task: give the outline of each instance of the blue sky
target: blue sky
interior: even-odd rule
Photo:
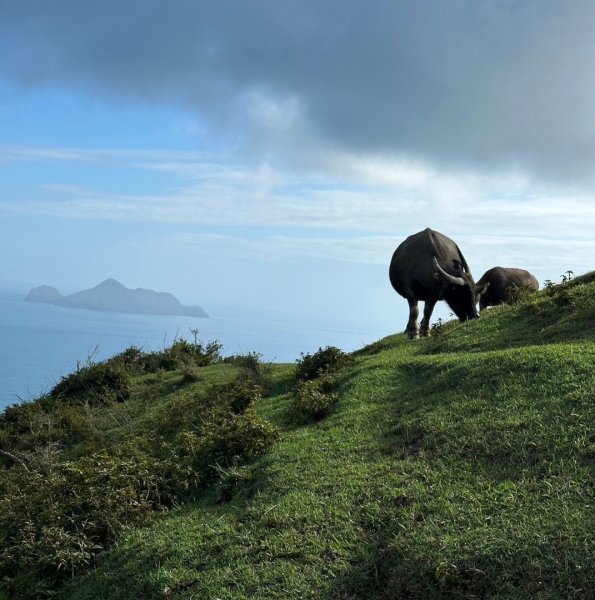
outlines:
[[[393,250],[408,235],[429,226],[457,240],[477,278],[494,265],[526,267],[541,280],[557,280],[568,268],[578,273],[594,268],[595,185],[595,6],[589,2],[459,0],[367,3],[359,0],[217,2],[108,0],[91,4],[65,0],[0,0],[0,252],[0,281],[30,285],[49,284],[69,293],[113,276],[128,286],[166,290],[213,313],[219,305],[266,308],[298,315],[319,314],[386,327],[386,333],[404,329],[406,303],[391,290],[386,272]]]

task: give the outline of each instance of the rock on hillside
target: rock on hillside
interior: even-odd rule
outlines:
[[[139,288],[135,289],[129,289],[114,279],[108,279],[93,288],[63,296],[56,290],[47,286],[32,289],[25,299],[34,302],[44,302],[66,307],[119,312],[143,314],[172,315],[208,318],[208,314],[199,306],[184,306],[172,294]]]

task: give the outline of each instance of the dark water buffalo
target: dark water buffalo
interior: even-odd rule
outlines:
[[[398,246],[393,255],[389,270],[389,278],[394,289],[409,302],[410,314],[405,333],[411,339],[418,338],[420,331],[417,323],[418,315],[418,301],[424,301],[424,315],[421,324],[421,335],[428,335],[430,330],[430,318],[436,302],[440,300],[445,300],[459,319],[463,321],[477,317],[477,295],[484,291],[475,284],[467,263],[457,244],[445,235],[428,228],[410,236]]]
[[[477,285],[482,287],[482,292],[479,296],[480,311],[490,306],[506,303],[510,303],[514,297],[515,290],[524,287],[534,290],[539,290],[539,282],[531,273],[525,270],[516,268],[504,268],[499,266],[490,269],[482,276]]]

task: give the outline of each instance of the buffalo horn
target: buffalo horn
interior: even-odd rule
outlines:
[[[439,264],[435,256],[434,258],[434,263],[439,273],[449,282],[454,285],[465,285],[466,283],[465,279],[461,277],[457,277],[450,274],[444,271]]]

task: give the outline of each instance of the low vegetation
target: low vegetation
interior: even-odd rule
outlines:
[[[301,382],[296,389],[293,411],[293,415],[298,422],[316,420],[320,419],[328,415],[334,408],[338,401],[338,394],[334,392],[337,386],[336,380],[328,375],[324,375],[316,379]]]
[[[224,358],[204,345],[199,353],[190,341],[152,357],[134,348],[102,364],[85,366],[43,398],[9,408],[0,418],[0,598],[59,597],[75,600],[109,598],[333,599],[402,598],[592,598],[595,591],[595,402],[595,274],[587,274],[521,297],[515,305],[490,308],[476,322],[437,324],[430,338],[414,342],[396,334],[349,355],[331,347],[303,356],[295,365],[264,364],[257,354]]]
[[[295,398],[292,410],[292,416],[298,422],[305,422],[318,420],[329,415],[335,407],[338,401],[338,395],[336,391],[339,387],[339,374],[342,369],[353,364],[353,358],[336,347],[329,346],[312,354],[303,355],[297,362],[295,373],[296,381]]]
[[[298,381],[305,381],[315,379],[323,375],[332,373],[352,363],[352,357],[338,348],[328,345],[325,349],[319,348],[318,351],[311,354],[302,354],[301,359],[297,361],[295,376]]]
[[[125,531],[151,522],[160,513],[198,496],[218,479],[219,470],[238,466],[266,452],[278,438],[278,428],[259,416],[253,407],[263,395],[261,386],[236,367],[224,380],[202,385],[186,377],[187,369],[203,368],[222,361],[212,346],[176,341],[170,348],[158,353],[147,354],[132,348],[106,362],[86,365],[63,379],[46,395],[36,401],[9,407],[0,418],[0,452],[2,477],[0,485],[0,561],[1,583],[10,596],[33,597],[47,594],[87,566]],[[159,378],[142,376],[146,373],[158,374]]]

